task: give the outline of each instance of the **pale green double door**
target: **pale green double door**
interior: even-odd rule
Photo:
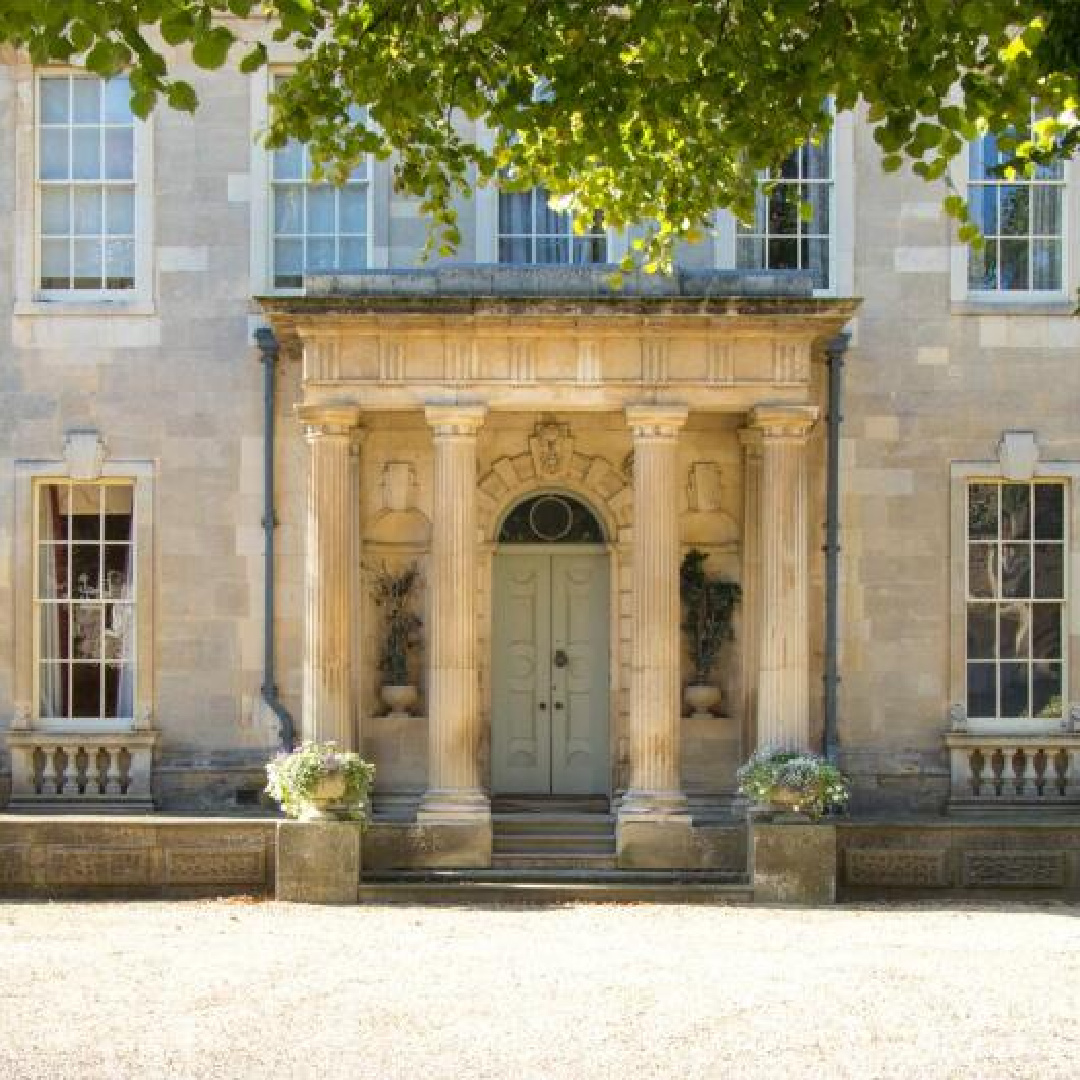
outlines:
[[[578,552],[532,548],[525,552],[499,553],[495,558],[493,597],[491,743],[492,747],[492,788],[495,793],[576,795],[607,793],[609,786],[609,567],[607,554],[590,549]]]

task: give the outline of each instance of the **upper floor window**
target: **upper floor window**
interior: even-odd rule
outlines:
[[[305,275],[324,273],[347,273],[361,271],[369,265],[370,220],[369,211],[369,161],[365,158],[360,162],[343,185],[338,186],[313,178],[313,165],[307,146],[291,139],[285,147],[273,151],[271,172],[272,282],[275,288],[302,289]]]
[[[58,480],[41,483],[36,487],[36,568],[34,589],[37,714],[42,720],[134,721],[135,647],[135,553],[134,484],[118,481],[91,483]]]
[[[971,719],[1060,720],[1067,699],[1064,672],[1067,625],[1065,621],[1066,486],[1058,481],[1010,482],[976,481],[967,485],[966,574],[966,648],[967,716]]]
[[[606,231],[598,219],[584,235],[575,235],[570,213],[557,211],[551,208],[547,191],[540,186],[524,192],[500,191],[498,195],[498,261],[503,264],[576,265],[594,265],[608,262],[608,245]]]
[[[126,77],[103,80],[92,76],[66,75],[41,75],[37,81],[37,288],[44,293],[96,293],[133,290],[136,285],[136,189],[137,181],[136,124],[130,108],[130,89]]]
[[[969,249],[968,268],[968,288],[976,292],[1006,293],[1061,292],[1064,286],[1063,258],[1065,173],[1063,165],[1038,166],[1033,176],[1007,180],[999,169],[1009,158],[1001,152],[994,135],[986,135],[969,147],[968,201],[971,218],[983,234],[984,244]]]
[[[808,270],[812,273],[815,289],[826,290],[832,286],[832,226],[834,193],[832,140],[830,135],[817,145],[809,142],[787,159],[776,176],[767,171],[761,175],[753,225],[738,225],[736,239],[736,266],[741,269],[766,270]],[[801,204],[810,206],[809,217],[803,217]]]

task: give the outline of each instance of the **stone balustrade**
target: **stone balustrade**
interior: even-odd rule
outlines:
[[[36,731],[10,733],[7,741],[12,760],[12,807],[80,806],[89,809],[113,808],[153,810],[151,783],[153,750],[157,736],[154,732],[54,733]]]
[[[946,739],[950,757],[951,785],[950,808],[957,809],[1009,808],[1038,806],[1075,808],[1080,802],[1080,734],[1015,735],[950,733]]]

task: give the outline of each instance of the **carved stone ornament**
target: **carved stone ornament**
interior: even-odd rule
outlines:
[[[573,439],[570,433],[569,424],[559,423],[550,419],[544,419],[536,423],[533,434],[529,439],[529,445],[537,474],[542,477],[555,477],[564,474],[568,469],[573,456]]]
[[[71,430],[67,434],[64,446],[64,455],[70,478],[77,481],[95,481],[99,479],[106,451],[105,443],[98,431],[93,429]]]
[[[1069,714],[1069,720],[1071,731],[1080,731],[1080,703],[1071,703]]]
[[[383,509],[393,511],[407,511],[415,508],[416,501],[417,478],[414,466],[407,462],[387,462],[384,467],[381,481],[382,503]]]
[[[1004,431],[998,446],[998,454],[1002,472],[1005,479],[1012,481],[1029,481],[1033,478],[1039,462],[1039,450],[1034,431]]]
[[[949,717],[950,727],[952,731],[967,731],[967,718],[965,706],[961,703],[952,703],[949,708]]]
[[[722,502],[721,487],[722,477],[720,467],[714,462],[696,462],[690,466],[688,481],[688,505],[690,510],[700,512],[714,512],[720,510]]]

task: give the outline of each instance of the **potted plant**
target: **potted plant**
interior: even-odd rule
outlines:
[[[418,645],[422,619],[411,609],[420,584],[420,573],[417,565],[413,563],[397,572],[384,567],[375,572],[373,590],[375,605],[383,610],[383,636],[378,665],[383,678],[380,694],[391,715],[407,716],[418,701],[417,686],[409,680],[409,654]]]
[[[333,819],[362,819],[364,806],[374,778],[375,766],[363,761],[357,753],[338,750],[335,743],[306,742],[293,751],[279,753],[266,766],[268,781],[265,792],[278,802],[287,816],[304,820]]]
[[[706,554],[693,548],[684,555],[680,570],[680,591],[684,612],[683,630],[686,635],[694,668],[693,680],[684,690],[685,703],[694,715],[707,715],[721,703],[720,688],[711,681],[723,642],[732,636],[733,611],[742,596],[739,584],[721,576],[708,574],[705,568]]]
[[[759,807],[818,818],[828,809],[842,809],[850,796],[850,782],[834,764],[809,751],[797,751],[766,747],[754,752],[746,763],[737,770],[738,790]]]

